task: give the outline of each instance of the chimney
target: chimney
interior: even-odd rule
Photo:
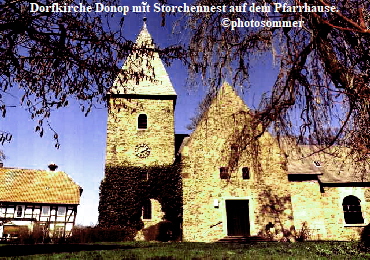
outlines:
[[[55,171],[58,167],[56,164],[52,163],[48,165],[49,170],[51,171]]]

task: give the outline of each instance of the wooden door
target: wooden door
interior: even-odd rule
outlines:
[[[249,205],[248,200],[226,200],[227,227],[228,236],[249,236],[250,234],[249,211]]]

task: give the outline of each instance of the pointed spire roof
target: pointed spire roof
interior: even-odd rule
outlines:
[[[138,81],[136,77],[131,78],[124,82],[121,74],[116,78],[110,91],[111,94],[149,95],[170,95],[177,96],[164,65],[156,51],[143,54],[139,54],[134,51],[126,60],[122,68],[124,70],[130,75],[135,75],[135,73],[143,73],[144,77],[140,78]],[[151,36],[147,29],[145,19],[144,24],[139,34],[135,43],[135,47],[140,48],[144,47],[151,49],[155,48],[155,45]]]

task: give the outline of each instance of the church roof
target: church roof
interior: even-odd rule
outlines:
[[[319,150],[323,147],[311,145],[298,145],[292,144],[289,146],[285,146],[285,150],[287,154],[288,164],[288,174],[310,174],[317,175],[321,183],[345,183],[368,182],[369,168],[363,164],[357,164],[348,156],[349,150],[344,147],[334,146],[323,151]]]
[[[301,175],[312,175],[312,178],[318,178],[320,182],[328,184],[349,183],[360,183],[369,182],[370,164],[364,167],[363,163],[356,163],[348,156],[349,152],[348,148],[336,146],[323,150],[323,147],[308,145],[297,145],[296,140],[292,139],[280,139],[282,150],[286,152],[287,158],[287,174],[296,176]],[[208,118],[213,106],[217,106],[217,111],[220,112],[220,107],[226,116],[233,116],[235,111],[248,110],[248,108],[240,97],[236,92],[229,84],[225,83],[221,87],[218,93],[212,99],[208,108],[204,110],[197,123],[196,129],[189,138],[184,139],[183,145],[180,148],[179,153],[183,152],[185,146],[190,143],[194,135],[197,131],[201,124],[204,118]],[[219,120],[223,120],[221,113],[218,117]]]
[[[0,168],[0,202],[12,202],[35,203],[64,204],[79,204],[81,191],[81,187],[74,182],[67,174],[61,171],[52,171],[28,169],[8,168]]]
[[[134,46],[139,49],[142,48],[147,50],[146,52],[138,54],[139,51],[134,51],[127,59],[122,68],[124,74],[126,72],[130,75],[134,75],[125,82],[123,74],[119,74],[110,90],[110,94],[146,95],[165,95],[176,96],[176,93],[170,80],[163,63],[160,58],[158,52],[154,51],[155,45],[151,36],[147,29],[146,23],[144,23],[143,27],[137,38]]]

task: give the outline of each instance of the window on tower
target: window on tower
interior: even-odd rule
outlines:
[[[138,117],[138,129],[147,129],[147,115],[145,114],[140,114]]]
[[[142,218],[145,219],[152,219],[152,206],[151,201],[152,200],[148,199],[146,201],[145,199],[142,209]]]

